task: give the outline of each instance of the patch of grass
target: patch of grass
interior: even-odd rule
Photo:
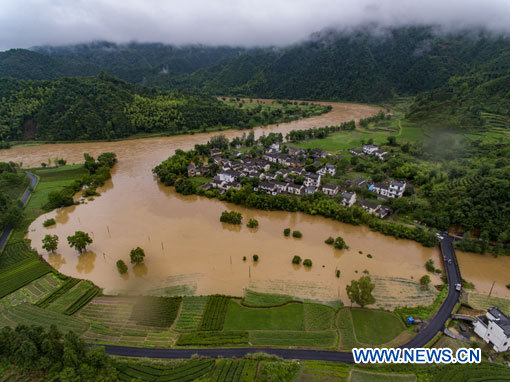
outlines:
[[[321,361],[303,361],[302,363],[304,366],[302,373],[304,381],[334,381],[339,380],[343,381],[348,379],[350,370],[352,369],[352,365],[342,363]]]
[[[349,378],[349,382],[394,382],[415,382],[417,379],[415,375],[405,374],[396,374],[378,373],[362,371],[353,369]]]
[[[290,303],[281,307],[267,308],[249,308],[241,306],[232,300],[229,305],[224,327],[227,330],[293,330],[297,331],[301,330],[305,330],[304,317],[304,309],[302,303]]]
[[[43,299],[39,300],[36,305],[42,308],[45,308],[62,296],[80,282],[80,279],[76,279],[70,277],[65,280],[58,288],[54,289],[52,293],[48,295]]]
[[[510,299],[506,299],[492,296],[490,297],[483,295],[470,292],[468,295],[468,303],[472,308],[482,310],[486,310],[490,307],[494,306],[498,306],[505,314],[510,315]]]
[[[179,314],[178,320],[175,327],[175,330],[180,331],[193,331],[198,329],[200,325],[202,318],[203,313],[207,302],[207,296],[187,296],[183,298],[183,302],[180,315]]]
[[[351,315],[357,339],[361,343],[378,345],[386,343],[397,337],[405,328],[405,327],[400,318],[394,314],[389,312],[378,310],[351,308]]]
[[[87,329],[88,325],[84,322],[78,319],[56,312],[40,308],[28,303],[24,303],[4,310],[0,314],[0,325],[14,327],[19,324],[30,325],[38,325],[48,327],[53,324],[57,326],[62,332],[73,331],[77,334],[81,334]]]
[[[293,301],[292,296],[280,294],[259,293],[248,289],[246,292],[242,302],[243,305],[253,307],[267,307],[280,306]]]
[[[213,295],[208,297],[205,309],[202,318],[200,325],[200,330],[219,330],[223,329],[225,319],[230,301],[230,297],[225,296],[221,295]]]
[[[312,332],[296,331],[256,331],[250,332],[250,344],[257,346],[290,346],[313,347],[330,347],[335,345],[337,337],[336,331],[332,330],[328,330],[326,331],[316,331]]]
[[[176,343],[177,346],[214,346],[237,345],[248,344],[249,336],[247,331],[208,331],[202,332],[198,332],[188,333],[184,333],[180,335]]]
[[[319,304],[305,303],[304,305],[305,321],[307,330],[324,330],[331,329],[333,325],[334,319],[334,311],[331,307],[324,305]]]
[[[338,312],[337,319],[337,326],[340,332],[340,342],[343,349],[348,350],[359,346],[359,343],[356,341],[350,309],[348,308],[343,308]]]
[[[23,241],[26,233],[31,222],[40,215],[46,212],[43,207],[47,204],[49,194],[54,191],[61,191],[67,186],[71,185],[75,180],[80,179],[89,172],[80,164],[78,165],[72,165],[55,168],[35,169],[29,171],[38,176],[39,181],[28,202],[24,209],[24,218],[19,227],[14,230],[10,239],[10,243]]]
[[[133,307],[131,315],[131,320],[135,321],[138,325],[165,327],[170,327],[176,319],[177,315],[182,299],[181,297],[174,297],[170,298],[166,297],[159,297],[145,296],[137,299],[136,303]]]

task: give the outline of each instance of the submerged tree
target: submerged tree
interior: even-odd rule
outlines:
[[[47,234],[42,240],[43,245],[41,247],[49,252],[55,252],[58,246],[58,236],[56,235],[51,235]]]
[[[130,255],[131,263],[136,265],[140,264],[144,262],[145,254],[144,250],[142,248],[138,247],[136,248],[131,250]]]
[[[80,253],[84,251],[87,245],[91,244],[94,241],[90,238],[89,234],[82,231],[76,231],[74,235],[70,236],[67,237],[67,240],[71,248],[74,248],[80,252]]]

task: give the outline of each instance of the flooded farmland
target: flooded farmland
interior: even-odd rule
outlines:
[[[84,151],[96,156],[101,152],[114,151],[120,160],[113,170],[111,180],[99,191],[101,196],[90,202],[53,211],[38,218],[30,227],[28,236],[33,246],[61,273],[88,279],[105,289],[105,293],[130,292],[162,295],[183,294],[203,295],[217,293],[241,296],[246,288],[267,292],[285,293],[299,297],[325,301],[338,300],[346,301],[345,284],[367,272],[376,280],[377,289],[384,292],[380,299],[383,306],[414,305],[430,302],[434,297],[433,293],[420,293],[417,282],[425,272],[424,263],[431,257],[439,267],[440,256],[438,248],[425,248],[415,242],[396,239],[372,232],[366,227],[356,227],[320,217],[297,213],[257,211],[197,196],[183,196],[157,182],[150,170],[178,149],[190,149],[197,143],[205,143],[215,133],[112,142],[61,144],[18,147],[0,152],[0,161],[11,160],[23,163],[24,167],[37,166],[49,158],[62,157],[70,163],[82,163]],[[330,125],[375,114],[377,108],[363,105],[332,103],[333,110],[328,114],[294,122],[255,129],[256,135]],[[468,254],[459,259],[464,278],[475,283],[482,293],[496,276],[500,282],[494,287],[493,296],[510,297],[502,282],[505,276],[499,271],[505,259],[494,259]],[[129,265],[129,251],[137,245],[145,249],[146,257],[144,266],[130,267],[128,275],[122,278],[118,273],[115,264],[121,258]],[[258,230],[219,223],[219,215],[226,209],[242,212],[245,222],[254,217],[260,222]],[[67,246],[65,238],[78,230],[89,232],[94,241],[87,253],[79,254]],[[49,255],[41,248],[41,240],[48,232],[61,238],[57,254]],[[351,249],[340,251],[323,243],[328,236],[342,236]],[[313,260],[311,269],[290,264],[294,255]],[[303,238],[284,237],[282,231],[288,227],[302,231]],[[55,217],[57,225],[45,229],[41,222],[50,217]],[[243,132],[227,131],[225,135],[230,138]],[[261,259],[255,264],[252,259],[254,253]],[[439,283],[439,276],[433,276],[433,284]],[[335,276],[337,268],[341,273],[340,279]],[[469,273],[470,269],[483,271]]]

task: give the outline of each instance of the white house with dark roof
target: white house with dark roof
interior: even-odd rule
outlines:
[[[287,192],[287,188],[288,184],[289,183],[285,182],[276,181],[274,182],[276,190],[280,193],[285,192]]]
[[[316,187],[320,186],[321,176],[320,174],[309,173],[305,173],[304,176],[305,179],[303,184],[307,187],[313,186]]]
[[[369,190],[372,191],[376,192],[379,195],[384,197],[388,197],[388,185],[381,183],[375,183],[370,186],[369,185]]]
[[[391,181],[388,187],[388,196],[392,198],[399,198],[403,196],[406,187],[406,183],[393,180],[394,181]]]
[[[219,172],[217,175],[222,182],[225,182],[230,183],[235,181],[236,179],[236,175],[234,172],[230,171],[221,171],[223,172]]]
[[[310,186],[306,187],[304,191],[305,193],[305,195],[310,195],[314,193],[318,190],[318,188],[314,186]]]
[[[337,185],[331,184],[327,184],[322,186],[322,192],[327,195],[332,196],[336,196],[339,191],[339,186]]]
[[[342,203],[345,207],[349,207],[353,205],[356,201],[356,193],[352,192],[342,192]]]
[[[362,149],[363,153],[367,154],[368,155],[373,155],[378,149],[379,151],[379,147],[374,145],[368,144],[369,145],[364,145]]]
[[[299,185],[294,183],[288,183],[287,188],[287,192],[297,195],[302,195],[304,192],[305,187],[303,185]]]
[[[479,316],[474,322],[474,329],[475,333],[488,343],[492,343],[495,351],[500,352],[510,351],[510,318],[506,315],[497,307],[490,307],[485,316]]]
[[[380,206],[380,204],[373,202],[365,200],[362,200],[357,203],[362,207],[362,208],[370,213],[374,214],[378,209]]]
[[[324,166],[317,171],[317,174],[324,175],[328,174],[332,176],[334,176],[336,173],[336,166],[330,163],[326,163]]]

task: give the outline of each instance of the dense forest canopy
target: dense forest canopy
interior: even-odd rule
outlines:
[[[267,105],[246,102],[236,99],[232,102],[219,100],[209,95],[194,95],[147,89],[137,89],[132,85],[103,72],[99,76],[83,78],[63,78],[50,81],[29,81],[6,79],[0,79],[0,141],[29,140],[62,141],[116,139],[139,133],[163,132],[167,134],[175,134],[227,127],[248,128],[258,125],[282,122],[318,114],[328,111],[328,107],[315,104],[280,102]]]

